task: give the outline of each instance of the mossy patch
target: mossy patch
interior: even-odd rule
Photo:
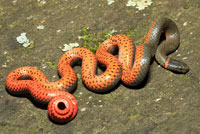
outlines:
[[[49,61],[46,62],[46,63],[49,67],[53,69],[57,69],[57,64],[55,64]]]
[[[116,31],[106,32],[90,33],[89,32],[89,28],[84,27],[82,30],[82,36],[81,34],[80,39],[84,40],[83,41],[83,47],[88,49],[95,53],[101,43],[107,39],[112,36],[112,34]],[[91,45],[91,44],[96,44],[92,46]]]
[[[82,30],[82,36],[81,34],[80,39],[84,40],[83,41],[83,47],[88,49],[95,53],[99,46],[101,44],[107,39],[116,34],[118,33],[116,32],[118,31],[114,30],[107,32],[90,33],[89,32],[89,28],[84,27]],[[124,35],[128,35],[126,36],[131,37],[135,35],[136,33],[137,32],[133,29],[131,29],[124,33]]]

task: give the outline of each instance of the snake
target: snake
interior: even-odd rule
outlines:
[[[65,52],[60,58],[57,66],[60,79],[56,81],[49,81],[43,72],[35,67],[27,66],[17,68],[9,73],[6,78],[6,87],[9,93],[16,95],[20,95],[25,93],[29,93],[35,101],[44,104],[48,104],[48,109],[49,117],[54,121],[60,123],[66,123],[73,119],[76,115],[78,110],[78,103],[74,96],[70,93],[77,87],[77,75],[73,69],[76,64],[81,63],[81,70],[82,80],[85,86],[91,91],[97,93],[105,93],[113,89],[120,80],[126,85],[131,86],[135,86],[141,84],[148,72],[151,61],[154,57],[158,64],[159,64],[164,68],[173,72],[182,73],[187,73],[189,70],[189,66],[181,61],[179,61],[169,57],[168,55],[177,49],[180,44],[180,34],[177,25],[170,19],[163,17],[155,20],[149,30],[143,43],[136,47],[128,36],[120,34],[114,35],[105,40],[98,48],[95,54],[86,48],[81,47],[73,48],[70,50]],[[99,64],[105,66],[106,69],[101,74],[97,74],[97,67]],[[117,56],[112,53],[115,49],[119,50]],[[161,39],[163,34],[165,39],[161,40]]]

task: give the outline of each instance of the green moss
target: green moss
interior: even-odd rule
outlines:
[[[135,121],[139,116],[139,114],[135,114],[137,115],[130,115],[129,117],[130,121]]]
[[[82,35],[87,35],[88,34],[88,30],[85,26],[82,30]]]
[[[188,4],[185,4],[183,8],[185,9],[189,9],[192,5],[191,3],[186,3]]]
[[[89,29],[84,27],[82,30],[82,35],[80,37],[83,41],[83,47],[88,49],[95,53],[99,46],[101,44],[107,39],[111,36],[112,36],[112,32],[105,32],[93,33],[89,33]],[[96,44],[92,46],[91,46],[92,44]]]
[[[191,7],[200,8],[200,2],[196,3],[188,3],[183,6],[184,9],[189,9]]]
[[[177,113],[178,112],[174,112],[170,114],[173,116],[177,114]]]
[[[181,78],[181,80],[188,82],[190,81],[189,77],[187,75],[183,75]]]
[[[3,81],[5,78],[6,77],[5,72],[0,72],[0,81]]]
[[[77,76],[78,80],[81,80],[82,79],[81,74],[78,73]]]
[[[108,32],[103,32],[93,33],[89,33],[89,28],[84,27],[82,30],[82,35],[80,37],[83,41],[83,47],[88,49],[95,53],[99,46],[100,45],[107,39],[114,35],[116,32],[115,30]],[[124,35],[128,35],[126,36],[131,37],[135,35],[136,33],[137,32],[133,29],[131,29],[124,33]],[[93,45],[94,44],[96,45]]]
[[[131,38],[131,37],[136,35],[136,31],[133,29],[129,30],[124,34],[126,35]]]
[[[46,63],[49,67],[53,69],[57,69],[57,64],[55,64],[51,62],[46,62]]]

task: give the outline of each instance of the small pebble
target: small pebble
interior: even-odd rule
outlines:
[[[82,95],[83,93],[84,92],[80,92],[79,95]]]
[[[116,1],[112,0],[107,0],[108,4],[109,5],[110,5]]]
[[[87,110],[85,109],[87,108],[81,108],[80,112],[81,110],[82,112]]]
[[[4,51],[4,54],[7,54],[7,51]]]
[[[44,70],[47,66],[46,65],[42,65],[42,67]]]
[[[14,5],[17,1],[18,0],[13,0],[12,2]]]
[[[37,27],[38,30],[42,30],[46,27],[44,25],[40,25],[38,26]]]
[[[187,24],[187,22],[183,23],[183,26],[186,26]]]
[[[183,59],[184,60],[189,58],[187,57],[185,57],[181,59]]]
[[[55,31],[58,33],[61,32],[60,28],[59,30]]]
[[[6,63],[3,65],[1,66],[4,68],[8,67],[7,66]]]
[[[157,102],[161,100],[161,98],[159,98],[155,100]]]

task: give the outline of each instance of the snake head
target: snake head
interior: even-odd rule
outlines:
[[[183,73],[184,74],[188,72],[190,70],[188,65],[180,61],[174,59],[170,59],[169,63],[168,64],[168,69],[173,71],[174,72],[179,73]]]

